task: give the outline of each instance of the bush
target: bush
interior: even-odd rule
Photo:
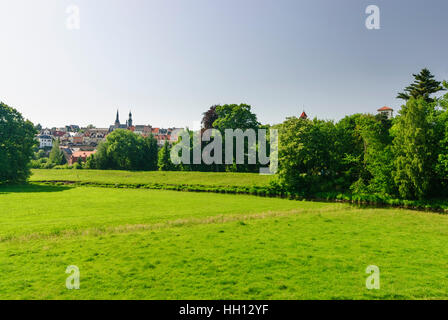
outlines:
[[[74,163],[72,167],[74,169],[80,170],[78,169],[83,169],[83,166],[79,163]]]

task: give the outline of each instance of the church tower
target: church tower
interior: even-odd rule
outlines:
[[[117,111],[115,123],[115,127],[118,128],[120,126],[119,115],[118,108]]]
[[[130,110],[129,114],[129,118],[127,122],[128,127],[132,127],[133,120],[132,119],[132,114]]]

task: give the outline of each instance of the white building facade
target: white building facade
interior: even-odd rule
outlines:
[[[53,138],[49,135],[38,135],[37,138],[39,142],[39,148],[43,149],[44,148],[51,148],[53,145]]]

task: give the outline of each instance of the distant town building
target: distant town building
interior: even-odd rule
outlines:
[[[393,116],[393,109],[389,107],[385,106],[377,110],[380,114],[384,114],[387,118],[387,119],[391,119]]]
[[[149,136],[152,132],[152,127],[148,125],[135,125],[134,128],[134,133],[141,135],[145,137]]]
[[[304,112],[306,111],[303,111],[300,116],[300,119],[308,119],[308,117],[306,113]]]
[[[53,137],[47,134],[42,134],[37,136],[37,140],[39,141],[39,148],[42,149],[48,148],[52,148],[53,144]]]
[[[126,123],[126,124],[128,128],[132,127],[133,122],[132,118],[132,114],[130,110],[129,115],[129,117]]]
[[[84,151],[78,150],[80,151],[71,151],[67,160],[68,164],[71,165],[80,161],[83,162],[85,162],[88,157],[96,153],[96,150],[92,151]]]
[[[111,132],[117,129],[130,129],[132,126],[133,121],[132,120],[132,114],[133,113],[129,112],[129,118],[126,122],[126,124],[120,124],[119,115],[119,111],[117,110],[115,123],[109,127],[109,132]]]

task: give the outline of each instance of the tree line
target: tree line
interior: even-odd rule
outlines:
[[[293,117],[278,125],[280,132],[281,142],[279,150],[279,174],[278,187],[288,191],[302,193],[306,195],[332,191],[349,192],[356,194],[375,194],[404,199],[416,199],[420,200],[448,196],[448,94],[433,99],[432,94],[448,89],[448,84],[434,80],[434,76],[426,68],[414,76],[415,82],[406,88],[404,92],[398,94],[398,98],[404,99],[405,103],[395,118],[389,119],[384,115],[357,114],[348,116],[336,123],[329,121],[300,119]]]
[[[271,126],[261,124],[248,104],[214,105],[203,113],[202,130],[215,129],[224,134],[224,129],[277,129],[279,133],[279,168],[274,187],[281,191],[312,196],[320,192],[337,192],[359,194],[377,194],[404,199],[425,199],[448,196],[448,94],[434,98],[435,93],[448,89],[448,83],[437,81],[427,68],[414,76],[415,81],[396,97],[405,101],[396,118],[388,119],[385,115],[357,114],[347,116],[337,122],[317,119],[287,118],[283,123]],[[190,163],[172,164],[170,155],[171,147],[167,142],[160,149],[154,136],[143,137],[126,130],[114,130],[98,148],[96,154],[88,158],[86,163],[77,165],[79,168],[137,170],[156,170],[258,172],[261,164],[223,164]],[[0,178],[2,182],[24,181],[29,175],[29,159],[33,156],[29,151],[33,143],[35,131],[29,121],[25,121],[17,111],[1,103],[0,134],[0,147],[7,151],[0,153]],[[63,162],[58,146],[50,154],[51,162]],[[256,143],[249,145],[247,138],[244,142],[244,155],[246,160],[251,149],[260,147]],[[201,152],[206,147],[206,143],[201,143]],[[193,132],[188,129],[188,133],[192,138]],[[267,142],[269,150],[269,136]]]

